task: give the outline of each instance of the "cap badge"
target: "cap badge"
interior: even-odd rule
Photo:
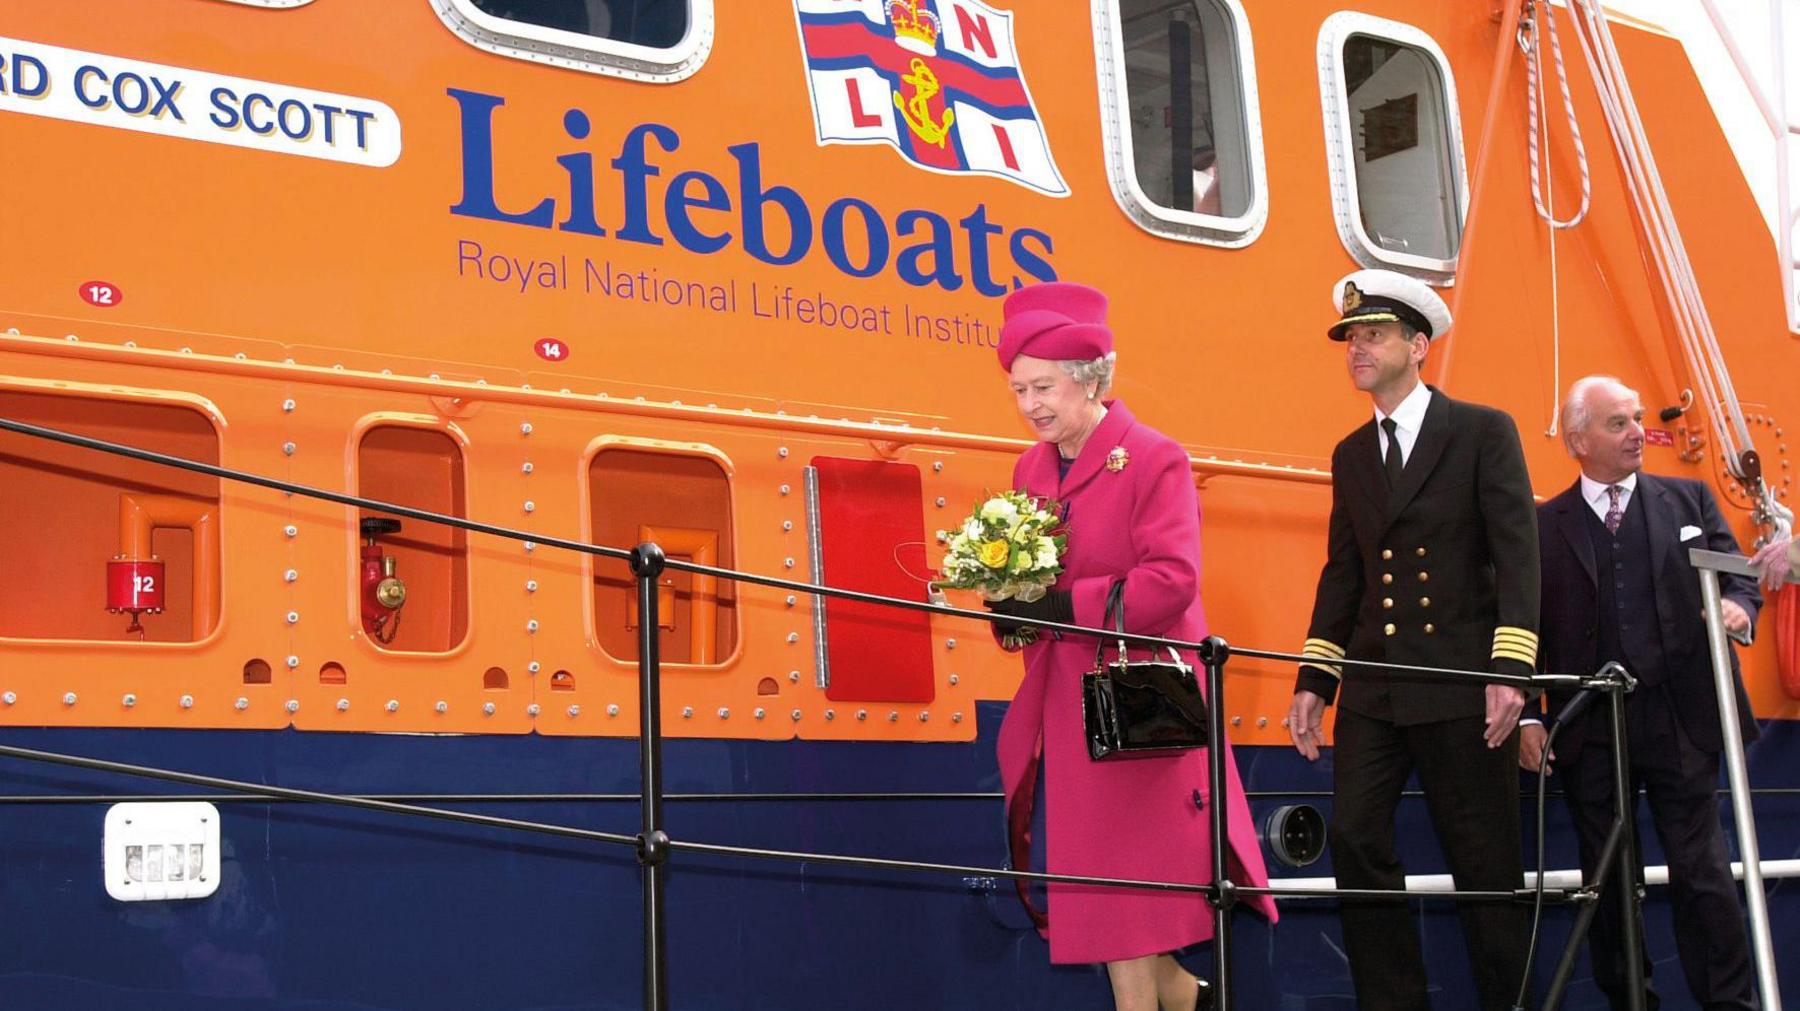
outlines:
[[[1358,309],[1362,302],[1362,294],[1353,281],[1347,281],[1344,286],[1342,301],[1344,311],[1348,312]]]
[[[1108,452],[1106,459],[1106,469],[1115,473],[1123,470],[1128,464],[1130,459],[1128,451],[1122,446],[1116,446]]]

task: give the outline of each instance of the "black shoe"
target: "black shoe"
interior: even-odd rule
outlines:
[[[1194,1011],[1210,1011],[1214,1006],[1214,990],[1209,981],[1203,978],[1196,978],[1197,990],[1197,997]]]

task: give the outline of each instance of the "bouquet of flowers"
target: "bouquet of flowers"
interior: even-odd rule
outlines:
[[[939,530],[938,537],[947,549],[936,586],[976,590],[988,601],[1015,599],[1029,603],[1041,599],[1062,571],[1061,558],[1066,545],[1058,503],[1033,497],[1019,491],[1006,491],[986,499],[955,531]],[[1036,640],[1036,631],[1027,626],[1005,636],[1006,645],[1013,649]]]

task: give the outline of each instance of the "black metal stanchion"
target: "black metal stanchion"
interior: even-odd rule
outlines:
[[[636,579],[639,622],[641,832],[637,837],[637,852],[642,871],[645,1008],[649,1011],[666,1011],[669,1007],[666,956],[665,887],[669,839],[663,828],[663,795],[661,762],[659,622],[657,581],[664,568],[665,554],[654,542],[637,545],[630,555],[630,567]]]
[[[1219,1011],[1230,1011],[1232,1003],[1231,954],[1230,931],[1232,910],[1237,900],[1236,887],[1227,875],[1229,839],[1228,830],[1225,719],[1224,715],[1223,668],[1231,650],[1224,639],[1213,635],[1203,642],[1200,655],[1206,671],[1208,708],[1210,721],[1208,755],[1213,885],[1208,897],[1213,906],[1215,932],[1213,942],[1214,974],[1214,1007]]]
[[[1587,897],[1579,910],[1542,1005],[1543,1011],[1554,1011],[1559,1008],[1567,987],[1572,977],[1581,946],[1602,903],[1607,897],[1603,888],[1596,884],[1596,890]],[[1597,883],[1604,882],[1611,870],[1617,857],[1625,823],[1615,821],[1596,864],[1595,879]]]
[[[1631,782],[1625,720],[1625,692],[1616,690],[1608,694],[1612,733],[1612,757],[1614,765],[1615,820],[1619,830],[1618,862],[1614,868],[1623,918],[1619,940],[1625,958],[1627,995],[1627,1007],[1632,1011],[1644,1011],[1644,972],[1640,914],[1640,901],[1636,876],[1638,857],[1635,841],[1635,799],[1629,790]]]
[[[1573,720],[1597,690],[1607,694],[1613,773],[1614,821],[1587,885],[1592,897],[1580,910],[1541,1008],[1552,1011],[1560,1006],[1581,945],[1602,902],[1613,900],[1606,889],[1615,886],[1624,921],[1618,939],[1625,959],[1626,1005],[1631,1011],[1645,1011],[1645,985],[1635,835],[1635,823],[1625,716],[1626,694],[1636,689],[1637,682],[1622,665],[1610,661],[1592,678],[1584,681],[1585,691],[1577,695],[1559,717],[1559,726]],[[1595,952],[1596,960],[1610,956],[1609,952]]]

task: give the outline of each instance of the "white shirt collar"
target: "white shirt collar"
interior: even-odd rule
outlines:
[[[1400,430],[1416,435],[1420,429],[1430,400],[1431,390],[1423,381],[1416,383],[1414,388],[1393,411],[1390,415],[1385,415],[1377,408],[1375,412],[1375,419],[1378,426],[1384,417],[1392,417]]]
[[[1419,382],[1388,417],[1392,417],[1396,427],[1396,440],[1399,445],[1403,464],[1410,459],[1410,455],[1419,435],[1432,392],[1423,382]],[[1375,412],[1378,450],[1384,460],[1387,452],[1388,435],[1381,425],[1384,416],[1378,408]]]
[[[1583,473],[1580,479],[1581,491],[1584,500],[1603,517],[1610,505],[1607,489],[1612,486],[1594,480]],[[1635,491],[1638,475],[1634,471],[1616,484],[1622,489],[1620,502],[1622,509]]]

